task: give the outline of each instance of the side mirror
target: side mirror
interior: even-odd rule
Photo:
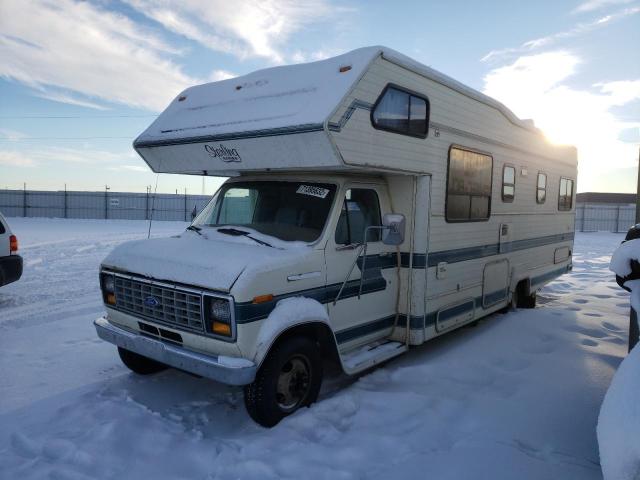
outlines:
[[[383,226],[385,227],[382,231],[382,240],[385,245],[399,245],[404,242],[405,234],[405,215],[391,213],[389,214],[385,214],[383,218]]]

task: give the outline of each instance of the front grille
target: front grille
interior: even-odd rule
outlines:
[[[201,295],[163,286],[155,285],[141,281],[115,276],[115,285],[116,309],[174,327],[202,333],[204,329],[201,306]]]

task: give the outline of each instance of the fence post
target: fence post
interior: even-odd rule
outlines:
[[[616,221],[614,234],[619,232],[619,228],[620,210],[620,205],[618,205],[617,208]]]
[[[65,182],[64,189],[64,217],[65,219],[68,218],[68,209],[67,190],[67,186]]]
[[[148,220],[149,218],[149,200],[150,190],[150,186],[147,186],[146,191],[145,213],[145,220]]]
[[[583,210],[582,221],[581,230],[579,231],[583,232],[585,231],[584,228],[585,224],[586,210],[587,205],[585,203],[583,206]]]
[[[185,186],[184,201],[184,220],[186,223],[187,219],[187,189]]]
[[[105,186],[105,211],[104,218],[107,219],[108,219],[108,192],[109,188],[106,184]]]
[[[27,215],[27,198],[26,181],[23,185],[23,217],[26,217]]]

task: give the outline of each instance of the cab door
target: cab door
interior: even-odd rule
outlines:
[[[385,337],[390,334],[395,322],[398,294],[398,260],[395,247],[383,244],[381,230],[369,230],[366,263],[364,259],[364,252],[358,256],[363,241],[365,229],[369,226],[381,226],[383,214],[391,212],[385,185],[354,183],[346,185],[342,192],[340,215],[327,244],[326,253],[328,309],[331,323],[341,351]],[[339,291],[346,278],[347,281],[338,298]],[[350,274],[348,274],[355,260],[356,264]]]

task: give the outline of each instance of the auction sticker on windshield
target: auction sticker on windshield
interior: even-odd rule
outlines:
[[[315,186],[305,185],[300,185],[297,190],[296,193],[300,194],[313,196],[324,199],[326,197],[330,190],[325,188]]]

